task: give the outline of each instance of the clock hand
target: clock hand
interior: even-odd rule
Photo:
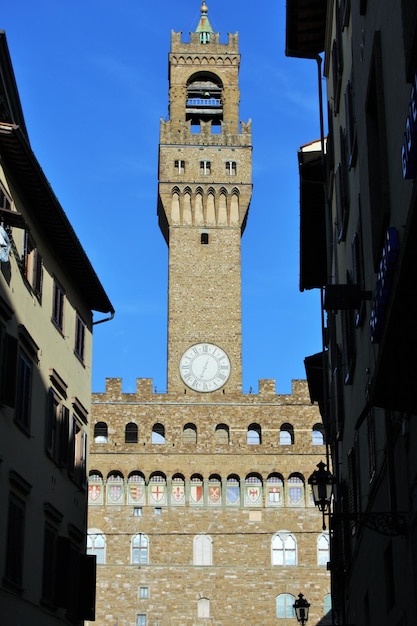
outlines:
[[[204,366],[201,372],[200,377],[200,378],[204,378],[203,377],[208,366],[209,359],[207,358]]]

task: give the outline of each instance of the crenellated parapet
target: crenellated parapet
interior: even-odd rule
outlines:
[[[183,40],[183,33],[179,32],[171,31],[171,52],[178,54],[188,54],[191,49],[201,50],[202,45],[207,54],[217,54],[238,54],[238,33],[227,33],[227,43],[220,43],[220,33],[212,33],[209,42],[202,44],[199,32],[190,32],[188,41]]]
[[[252,121],[244,122],[240,122],[240,133],[235,133],[230,130],[231,124],[226,120],[221,122],[221,130],[217,133],[212,133],[212,125],[211,121],[205,122],[201,122],[201,128],[200,133],[196,134],[191,130],[191,120],[182,120],[176,121],[160,119],[160,145],[173,145],[177,146],[181,144],[199,146],[217,146],[240,147],[252,147]]]
[[[145,403],[173,405],[211,404],[214,402],[218,405],[236,405],[249,406],[261,403],[282,406],[310,406],[311,404],[307,380],[294,378],[291,382],[291,394],[276,394],[276,379],[258,379],[258,392],[254,393],[252,389],[247,394],[214,392],[207,398],[207,402],[203,402],[204,396],[189,396],[183,393],[162,393],[153,389],[153,378],[136,378],[136,388],[134,392],[123,392],[123,378],[106,378],[104,392],[96,392],[92,394],[92,401],[94,405],[118,403]],[[315,407],[312,412],[317,416],[317,408]]]

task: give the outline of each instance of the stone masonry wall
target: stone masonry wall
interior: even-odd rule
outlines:
[[[117,471],[122,476],[124,493],[121,504],[111,504],[105,493],[100,505],[89,501],[89,528],[104,534],[106,541],[105,564],[98,565],[96,626],[135,626],[137,614],[147,615],[147,625],[194,625],[211,623],[226,626],[244,626],[294,625],[294,618],[276,620],[276,597],[283,592],[297,596],[301,590],[311,602],[310,620],[316,624],[323,616],[323,597],[330,592],[328,575],[325,565],[318,566],[317,541],[321,533],[321,516],[312,504],[307,479],[325,453],[325,445],[312,445],[312,429],[320,421],[317,407],[311,406],[306,381],[293,381],[292,395],[276,395],[274,381],[260,381],[258,394],[212,394],[188,396],[180,393],[153,394],[151,379],[138,379],[136,393],[123,393],[121,379],[107,379],[105,393],[93,394],[93,425],[104,421],[108,427],[107,443],[91,443],[90,470],[103,476],[103,490],[108,488],[108,475]],[[272,566],[271,545],[273,536],[280,531],[287,531],[297,539],[297,565]],[[195,537],[202,534],[210,536],[212,543],[212,565],[193,565],[193,549]],[[144,477],[147,494],[139,507],[128,501],[128,476],[139,471]],[[131,539],[139,532],[148,538],[148,563],[131,564]],[[161,472],[166,480],[167,498],[161,506],[151,504],[150,481],[155,472]],[[281,506],[271,506],[267,498],[267,478],[275,472],[283,479],[283,496]],[[255,474],[262,479],[263,497],[255,505],[249,505],[245,491],[245,476]],[[203,506],[193,505],[190,496],[191,476],[202,475],[205,494]],[[241,495],[236,506],[229,505],[226,497],[228,476],[239,476]],[[216,505],[210,504],[206,494],[213,474],[220,477],[222,497]],[[181,504],[176,504],[170,492],[175,475],[183,475],[185,483],[185,496]],[[301,498],[296,504],[290,500],[291,474],[302,478]],[[280,445],[280,427],[288,423],[293,427],[294,441],[292,445]],[[138,426],[138,443],[125,444],[125,426],[130,422]],[[261,429],[261,444],[247,443],[248,426],[258,424]],[[157,422],[165,427],[164,443],[152,443],[152,429]],[[210,600],[209,618],[198,618],[198,602],[202,597]],[[216,427],[219,423],[229,427],[229,441],[221,443],[216,438]],[[184,434],[184,425],[195,425],[196,440],[193,444]],[[147,589],[148,598],[140,598],[140,587]]]

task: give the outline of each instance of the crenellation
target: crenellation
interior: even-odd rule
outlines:
[[[222,53],[226,47],[229,54],[232,53],[239,54],[239,47],[238,42],[239,40],[238,33],[227,33],[227,42],[223,43],[220,40],[220,33],[213,33],[209,42],[203,45],[201,43],[199,33],[193,32],[189,32],[189,40],[185,41],[183,38],[183,33],[172,30],[171,33],[171,50],[179,54],[188,54],[191,47],[195,46],[197,50],[208,50],[211,54],[216,53]]]

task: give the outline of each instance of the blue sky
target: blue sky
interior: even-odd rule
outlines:
[[[200,0],[16,0],[4,3],[0,16],[0,29],[5,29],[32,148],[88,255],[115,308],[114,321],[94,327],[93,391],[104,391],[105,377],[122,377],[124,392],[134,391],[136,378],[150,378],[159,392],[166,390],[167,298],[167,247],[157,225],[157,161],[160,117],[167,117],[168,97],[167,64],[171,30],[182,31],[185,37],[196,28],[200,14]],[[290,393],[292,379],[305,378],[303,358],[321,350],[319,292],[299,292],[299,189],[297,151],[300,146],[319,137],[317,70],[314,61],[285,58],[285,0],[260,4],[242,0],[207,0],[210,22],[225,42],[228,32],[238,32],[241,56],[240,85],[241,94],[240,119],[253,121],[253,193],[248,224],[242,240],[243,375],[243,392],[257,392],[259,378],[275,378],[278,393]]]

